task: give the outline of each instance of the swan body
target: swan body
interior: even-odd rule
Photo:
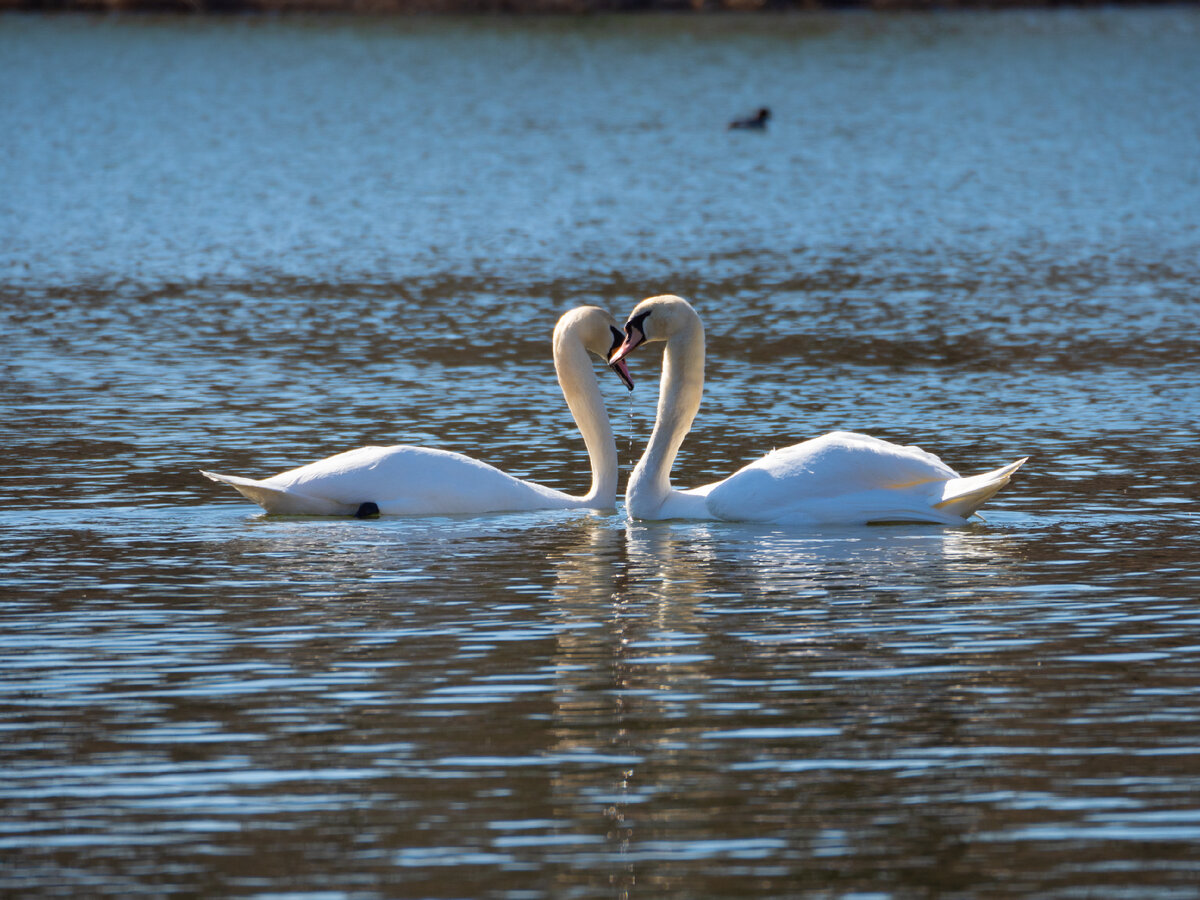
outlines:
[[[672,489],[669,478],[672,464],[699,408],[703,386],[704,330],[697,312],[683,298],[667,295],[646,299],[633,310],[625,329],[625,340],[610,359],[620,361],[644,341],[666,341],[656,423],[647,448],[630,477],[626,495],[627,514],[638,519],[684,518],[813,525],[913,522],[961,524],[1003,486],[1027,458],[980,475],[964,478],[930,452],[851,432],[835,432],[771,452],[719,482],[684,491]]]
[[[385,515],[443,515],[569,508],[615,508],[618,461],[615,440],[589,353],[605,359],[624,337],[612,316],[597,307],[580,307],[563,314],[555,328],[553,345],[555,365],[560,385],[587,447],[592,473],[591,488],[585,496],[575,496],[529,481],[521,480],[470,456],[445,450],[407,445],[361,447],[261,480],[202,471],[207,478],[231,486],[271,514],[327,516],[361,515],[365,509]],[[631,390],[633,384],[623,361],[610,364]]]

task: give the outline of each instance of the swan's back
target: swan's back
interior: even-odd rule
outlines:
[[[350,515],[364,503],[374,503],[384,515],[428,515],[463,514],[565,507],[579,504],[573,497],[532,482],[522,481],[490,465],[463,454],[437,449],[406,445],[361,447],[258,481],[209,474],[210,478],[228,483],[272,513],[311,515]]]
[[[484,462],[456,452],[410,445],[398,445],[389,447],[363,447],[268,479],[268,483],[277,482],[301,493],[345,497],[362,494],[362,500],[376,503],[384,515],[418,515],[463,514],[543,508],[559,505],[570,499],[561,493],[534,483],[520,480]]]
[[[738,471],[709,491],[707,505],[712,514],[727,520],[815,523],[848,522],[883,519],[885,515],[921,513],[919,521],[962,521],[957,517],[930,508],[942,498],[942,486],[959,475],[934,455],[912,446],[902,446],[865,435],[847,432],[835,432],[772,452]]]

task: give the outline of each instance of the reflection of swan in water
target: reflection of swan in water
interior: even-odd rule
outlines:
[[[625,500],[630,516],[641,519],[685,518],[796,524],[863,524],[881,522],[919,522],[961,524],[1008,482],[1025,458],[985,474],[964,478],[932,454],[860,434],[836,432],[770,453],[721,481],[687,491],[672,490],[669,477],[677,453],[701,404],[705,347],[704,327],[692,306],[680,297],[668,295],[645,299],[633,310],[625,327],[625,341],[610,359],[619,362],[643,342],[666,341],[657,418],[648,446],[629,479]]]
[[[735,811],[749,784],[761,784],[763,800],[785,817],[803,786],[798,777],[774,774],[794,762],[802,765],[858,757],[859,732],[842,737],[843,721],[868,723],[896,715],[897,689],[905,701],[922,700],[928,689],[920,679],[895,678],[906,686],[878,692],[857,683],[851,697],[845,678],[825,674],[857,666],[869,671],[890,663],[923,620],[941,641],[943,607],[930,608],[927,592],[908,590],[916,579],[931,587],[974,584],[980,572],[996,572],[1007,554],[1004,537],[991,529],[931,529],[924,527],[814,529],[705,521],[626,521],[623,530],[614,517],[591,514],[564,520],[545,556],[554,575],[552,599],[544,613],[556,624],[551,668],[554,673],[551,718],[545,725],[548,793],[555,820],[590,821],[602,814],[606,821],[609,874],[615,884],[646,886],[643,860],[664,852],[694,852],[719,857],[723,851],[699,825],[712,821],[710,807],[690,805],[665,826],[645,813],[665,797],[708,796]],[[587,884],[584,872],[565,873],[558,889]],[[953,745],[961,718],[946,716],[946,745]],[[763,775],[734,771],[748,760],[763,767]],[[780,851],[765,843],[764,857]]]
[[[270,513],[290,515],[432,515],[575,508],[612,509],[615,505],[618,464],[615,440],[589,353],[606,358],[623,337],[613,316],[596,307],[580,307],[563,314],[554,330],[553,351],[559,383],[586,444],[592,472],[592,487],[585,496],[573,496],[536,483],[515,478],[490,465],[460,453],[407,445],[361,447],[263,480],[201,472],[210,479],[230,485]],[[633,385],[623,362],[612,363],[612,367],[631,390]]]
[[[561,761],[549,772],[548,794],[557,818],[579,821],[606,820],[606,867],[610,886],[618,896],[632,896],[646,878],[636,863],[637,854],[648,852],[642,842],[661,834],[661,828],[638,813],[661,795],[686,796],[696,788],[692,766],[661,765],[662,760],[673,759],[686,737],[683,714],[710,679],[712,658],[701,650],[705,628],[689,590],[704,588],[696,582],[671,588],[676,556],[689,554],[688,539],[648,547],[630,540],[631,523],[621,517],[591,515],[575,521],[575,542],[546,554],[556,578],[548,613],[556,624],[552,667],[555,673],[552,718],[546,725],[548,755]],[[588,874],[566,872],[556,884],[562,894],[577,886],[587,891]],[[672,825],[687,830],[686,818]]]

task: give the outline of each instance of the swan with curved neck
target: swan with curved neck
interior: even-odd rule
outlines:
[[[644,342],[666,341],[656,420],[647,448],[630,477],[626,494],[626,510],[631,517],[641,519],[685,518],[817,525],[910,522],[961,524],[1008,482],[1027,457],[985,474],[964,478],[931,453],[860,434],[835,432],[769,453],[721,481],[681,492],[670,485],[670,470],[700,406],[704,376],[705,338],[701,319],[686,299],[666,294],[644,300],[632,312],[625,327],[625,339],[609,360],[618,363]]]
[[[567,508],[614,509],[619,465],[615,439],[589,353],[606,360],[624,338],[613,316],[597,307],[578,307],[561,316],[553,335],[553,354],[559,384],[588,450],[592,484],[586,495],[574,496],[533,482],[515,478],[490,465],[457,452],[407,445],[361,447],[260,481],[201,471],[209,479],[230,485],[271,514],[298,515],[423,515],[468,514]],[[634,384],[623,361],[609,364],[631,391]]]

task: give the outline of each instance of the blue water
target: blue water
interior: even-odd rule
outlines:
[[[1200,826],[1198,485],[1200,234],[1200,13],[1177,8],[980,14],[506,19],[0,17],[0,659],[0,891],[18,896],[625,897],[713,896],[1197,897]],[[705,319],[709,350],[705,402],[674,470],[680,487],[719,478],[765,451],[834,429],[854,429],[933,451],[964,473],[1033,458],[971,526],[802,529],[717,523],[630,523],[622,511],[354,521],[269,518],[198,468],[261,476],[363,444],[409,442],[460,450],[565,491],[587,490],[587,460],[554,380],[548,338],[559,313],[592,302],[623,318],[640,298],[665,291],[687,295]],[[632,401],[612,376],[602,380],[627,475],[652,426],[658,357],[636,354]],[[725,122],[767,104],[774,114],[765,133],[728,132]]]

